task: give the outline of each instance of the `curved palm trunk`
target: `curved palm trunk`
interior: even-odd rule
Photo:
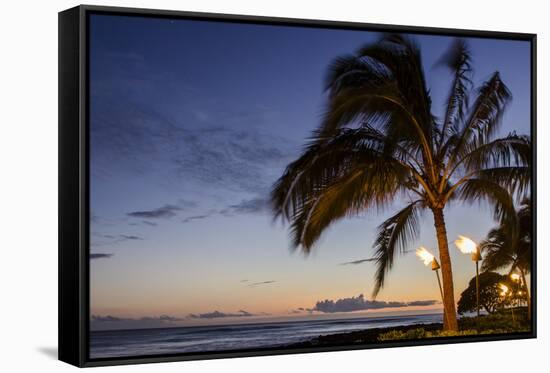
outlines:
[[[529,289],[528,284],[527,286],[526,278],[524,270],[520,267],[519,267],[523,283],[525,286],[526,293],[527,299],[527,305],[528,309],[527,311],[527,315],[529,322],[531,319],[531,301]]]
[[[442,274],[443,286],[444,326],[444,330],[458,331],[458,325],[456,315],[456,308],[454,298],[454,290],[453,283],[452,268],[448,244],[445,222],[443,213],[443,209],[439,208],[432,209],[434,218],[434,222],[438,243],[439,249],[441,270]]]

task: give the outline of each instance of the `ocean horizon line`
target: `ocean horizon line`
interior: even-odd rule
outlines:
[[[259,316],[253,319],[244,320],[240,322],[235,320],[225,322],[221,321],[211,323],[207,323],[180,325],[174,323],[161,326],[139,327],[125,327],[105,329],[95,329],[89,328],[91,333],[126,331],[155,330],[170,329],[186,329],[216,327],[237,327],[247,325],[286,324],[290,324],[308,322],[333,322],[349,320],[375,319],[382,319],[387,320],[393,318],[400,318],[424,316],[435,315],[443,312],[443,307],[438,309],[418,310],[410,312],[401,311],[385,312],[355,312],[332,314],[320,314],[297,316],[281,316],[275,317],[263,316]]]

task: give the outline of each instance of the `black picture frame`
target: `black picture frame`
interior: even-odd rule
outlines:
[[[226,358],[381,348],[535,338],[537,330],[536,201],[536,41],[538,37],[534,34],[375,24],[332,21],[233,15],[146,9],[81,5],[59,13],[59,165],[59,336],[59,360],[81,367]],[[89,354],[89,247],[90,237],[89,188],[88,171],[89,167],[88,78],[88,17],[92,14],[105,14],[146,17],[187,19],[225,22],[373,31],[393,31],[410,33],[529,41],[531,46],[531,132],[533,147],[532,189],[533,219],[533,255],[531,288],[533,313],[531,332],[525,333],[399,341],[366,345],[319,347],[288,349],[253,349],[234,352],[220,352],[90,359]]]

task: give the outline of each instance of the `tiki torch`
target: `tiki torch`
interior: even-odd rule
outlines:
[[[431,268],[436,274],[437,279],[441,296],[442,302],[444,302],[444,297],[440,278],[439,273],[440,266],[435,257],[424,247],[421,247],[416,250],[416,254],[423,262],[427,266],[431,266]],[[445,317],[445,311],[444,314]]]
[[[459,235],[459,237],[455,242],[456,245],[461,252],[465,254],[471,254],[471,258],[474,263],[475,261],[476,275],[476,298],[477,316],[480,317],[480,295],[479,272],[479,262],[482,258],[478,245],[474,241],[467,237]]]

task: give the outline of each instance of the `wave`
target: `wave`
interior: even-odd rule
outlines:
[[[277,347],[305,341],[320,335],[326,335],[382,327],[442,322],[442,314],[428,314],[423,315],[392,316],[327,320],[293,321],[234,325],[199,326],[156,329],[125,330],[111,331],[91,331],[90,336],[90,354],[91,358],[121,357],[178,353],[193,353]]]

